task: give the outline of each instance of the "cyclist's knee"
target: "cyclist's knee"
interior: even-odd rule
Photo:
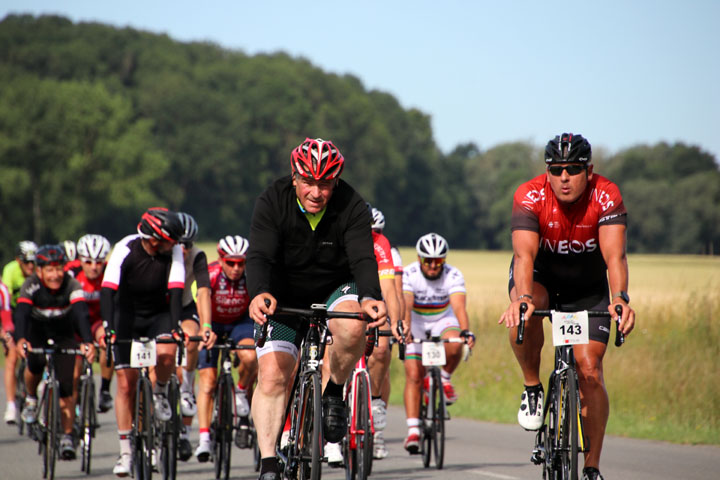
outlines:
[[[602,361],[598,359],[590,357],[586,357],[577,361],[577,371],[579,379],[583,384],[592,386],[601,385],[603,382],[603,376]]]

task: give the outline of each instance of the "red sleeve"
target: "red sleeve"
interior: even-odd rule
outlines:
[[[528,230],[536,232],[540,232],[539,218],[539,214],[542,204],[545,200],[545,192],[546,186],[544,183],[545,176],[541,175],[519,186],[514,195],[511,219],[511,231],[518,230]]]

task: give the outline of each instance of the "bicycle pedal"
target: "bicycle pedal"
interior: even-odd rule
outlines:
[[[534,449],[531,455],[530,459],[532,463],[536,465],[540,465],[544,463],[545,459],[544,453],[545,452],[540,449]]]

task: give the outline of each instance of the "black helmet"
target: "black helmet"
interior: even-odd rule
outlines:
[[[590,143],[581,135],[575,135],[571,133],[565,133],[556,137],[548,142],[545,149],[545,160],[546,164],[561,163],[590,163],[592,154]]]
[[[62,245],[52,244],[48,244],[40,247],[35,254],[35,261],[37,266],[56,265],[64,265],[66,261],[66,256]]]
[[[142,237],[147,238],[153,237],[162,240],[178,242],[184,234],[184,228],[178,214],[161,207],[154,207],[148,209],[142,216],[137,228],[138,232]]]

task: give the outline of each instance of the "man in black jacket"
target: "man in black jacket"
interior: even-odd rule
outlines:
[[[273,315],[276,306],[307,308],[314,303],[327,303],[329,310],[357,312],[364,311],[374,319],[370,327],[383,324],[386,320],[386,307],[382,301],[371,234],[371,219],[364,200],[346,183],[339,178],[344,166],[344,158],[332,142],[308,138],[291,153],[292,176],[276,180],[257,200],[252,220],[247,265],[248,286],[252,299],[249,309],[250,315],[259,326],[267,321],[265,315]],[[287,384],[291,384],[302,334],[294,326],[272,320],[266,345],[258,351],[259,375],[252,406],[262,458],[261,480],[272,480],[280,478],[275,452],[277,434],[284,421]],[[354,320],[335,319],[328,321],[334,343],[328,347],[329,378],[323,393],[324,438],[329,442],[339,442],[347,429],[346,411],[343,399],[343,385],[354,365],[364,352],[366,323]]]

